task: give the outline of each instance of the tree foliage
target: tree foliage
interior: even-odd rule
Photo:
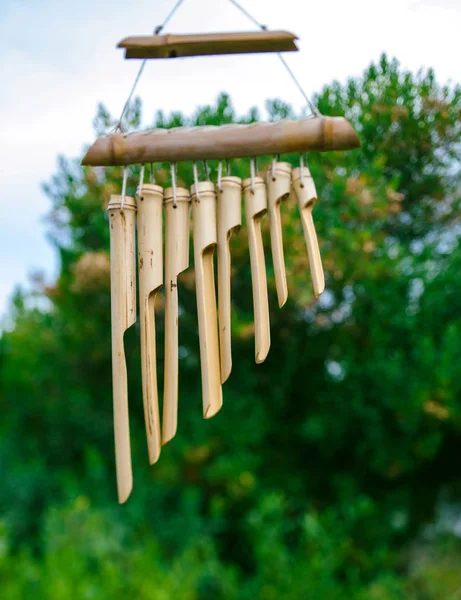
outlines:
[[[0,507],[4,526],[4,546],[0,546],[0,570],[7,600],[28,595],[40,599],[144,597],[197,599],[220,598],[350,599],[448,598],[461,584],[451,562],[461,551],[453,539],[449,551],[433,544],[431,559],[416,559],[411,546],[434,521],[441,505],[456,506],[459,477],[456,449],[461,431],[461,381],[457,372],[461,361],[461,246],[459,241],[461,88],[437,83],[433,71],[407,72],[384,56],[360,77],[325,87],[315,100],[323,114],[346,114],[359,132],[363,148],[349,153],[313,154],[308,158],[320,199],[314,211],[326,276],[326,293],[314,303],[299,216],[292,198],[283,206],[284,236],[290,298],[281,312],[277,307],[271,260],[267,252],[273,347],[265,364],[255,366],[250,272],[245,228],[233,242],[233,373],[224,387],[224,408],[212,421],[203,421],[193,270],[180,279],[180,408],[178,433],[154,467],[148,468],[142,411],[138,325],[126,334],[135,490],[123,508],[115,505],[110,352],[109,237],[105,210],[110,195],[120,188],[121,168],[80,168],[79,160],[59,159],[57,173],[45,187],[51,202],[48,231],[60,258],[60,272],[55,284],[37,289],[33,298],[19,291],[12,306],[12,324],[0,340],[1,447]],[[222,93],[214,106],[200,107],[193,116],[156,114],[154,124],[161,127],[250,122],[260,117],[256,108],[244,117],[237,115],[228,96]],[[292,116],[292,108],[278,100],[266,103],[268,120]],[[94,126],[98,135],[112,126],[112,116],[101,105]],[[162,298],[158,302],[159,385],[162,390]],[[143,127],[140,101],[127,113],[130,127]],[[179,184],[191,185],[191,165],[179,165]],[[248,161],[232,160],[232,173],[248,177]],[[168,165],[155,165],[156,182],[168,185]],[[134,193],[139,177],[138,167],[132,167],[127,190]],[[267,222],[263,233],[269,249]],[[294,166],[299,157],[287,156]]]

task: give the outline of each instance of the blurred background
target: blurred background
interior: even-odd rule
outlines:
[[[0,570],[2,600],[141,599],[305,600],[461,600],[461,472],[459,458],[461,427],[461,225],[461,68],[457,38],[461,23],[461,7],[457,1],[329,2],[246,0],[244,6],[269,28],[291,30],[300,36],[300,52],[286,58],[322,114],[347,116],[361,136],[362,148],[351,152],[312,154],[308,159],[320,199],[313,210],[326,276],[326,292],[314,301],[305,245],[294,199],[283,205],[285,253],[290,301],[278,310],[266,220],[264,230],[270,296],[272,348],[265,364],[255,365],[251,283],[245,226],[231,244],[233,261],[233,372],[224,387],[224,407],[212,421],[202,420],[199,353],[193,268],[180,278],[180,405],[178,433],[152,468],[148,466],[140,381],[139,324],[125,334],[128,362],[134,489],[126,505],[117,505],[112,423],[108,226],[105,210],[110,194],[120,192],[122,170],[79,167],[85,147],[116,124],[140,63],[124,60],[114,46],[124,36],[151,32],[173,8],[174,0],[62,4],[56,1],[5,0],[0,7],[0,75],[5,83],[0,99],[1,270],[0,275]],[[305,114],[304,100],[274,56],[250,56],[151,62],[147,65],[125,121],[127,129],[295,118]],[[186,0],[166,30],[174,32],[255,29],[228,1]],[[163,295],[157,302],[159,390],[163,390]],[[232,161],[232,174],[248,177],[250,164],[245,159]],[[161,185],[169,185],[168,165],[156,164],[156,178]],[[180,164],[179,183],[191,185],[191,164]],[[139,167],[131,168],[127,191],[133,195],[139,180]],[[299,156],[282,157],[297,166]]]

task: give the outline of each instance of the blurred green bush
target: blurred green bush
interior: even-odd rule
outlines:
[[[346,114],[360,133],[362,149],[347,153],[314,154],[308,158],[320,198],[314,212],[326,275],[326,291],[318,303],[313,301],[305,246],[294,201],[284,204],[284,235],[290,299],[280,312],[276,301],[271,260],[267,255],[271,308],[272,350],[265,364],[254,365],[251,283],[245,229],[233,241],[233,374],[224,387],[224,409],[210,422],[201,419],[201,393],[193,271],[185,273],[180,284],[180,409],[178,434],[153,468],[148,468],[142,411],[137,325],[126,334],[135,488],[126,506],[116,506],[112,429],[108,228],[104,211],[110,194],[120,188],[121,169],[81,169],[78,160],[59,159],[57,173],[45,188],[50,198],[49,235],[60,257],[60,274],[51,286],[37,274],[32,292],[17,291],[0,340],[0,469],[0,575],[2,599],[126,598],[237,599],[387,599],[444,600],[461,598],[459,525],[460,471],[457,458],[461,425],[461,343],[460,147],[461,91],[457,85],[439,86],[431,70],[412,74],[384,56],[360,77],[328,86],[315,98],[322,114]],[[246,117],[237,116],[227,95],[221,94],[215,106],[201,107],[194,116],[156,114],[156,126],[250,122],[260,117],[254,108]],[[268,119],[296,116],[289,106],[278,100],[267,103]],[[114,120],[102,106],[95,120],[96,133],[106,132]],[[159,386],[162,390],[162,298],[158,305]],[[139,100],[127,114],[130,127],[143,127]],[[232,160],[232,173],[248,176],[248,160]],[[178,177],[183,185],[191,184],[191,166],[180,164]],[[168,184],[168,165],[156,165],[156,180]],[[140,169],[132,167],[127,191],[134,194]],[[451,516],[440,529],[440,508],[449,507]],[[298,156],[285,157],[295,165]]]

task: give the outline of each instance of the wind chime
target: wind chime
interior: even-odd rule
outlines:
[[[288,296],[282,239],[281,204],[292,194],[296,195],[306,243],[315,297],[324,291],[324,277],[312,213],[317,196],[314,181],[302,158],[305,152],[355,149],[360,146],[357,134],[345,118],[321,116],[314,108],[312,117],[268,123],[165,129],[128,133],[117,131],[99,138],[89,149],[82,161],[83,166],[125,166],[121,195],[111,195],[108,209],[110,229],[113,392],[116,468],[119,503],[126,501],[133,487],[129,428],[127,372],[123,341],[124,333],[136,320],[136,262],[138,271],[141,347],[142,389],[149,460],[152,465],[159,458],[161,446],[173,438],[176,432],[178,408],[178,275],[189,267],[189,230],[192,211],[194,261],[200,350],[203,408],[204,419],[213,417],[222,407],[222,385],[231,373],[231,261],[229,238],[241,228],[243,196],[251,269],[255,330],[255,359],[258,364],[265,360],[270,346],[269,307],[261,223],[268,213],[273,264],[279,307],[283,306]],[[266,52],[280,52],[297,50],[295,35],[282,31],[267,31],[189,35],[159,35],[162,25],[153,36],[127,37],[118,46],[126,49],[126,59],[143,59],[141,71],[147,59]],[[165,292],[165,312],[163,416],[161,428],[158,401],[155,326],[155,296],[162,286]],[[161,162],[171,163],[171,187],[165,189],[154,183],[144,183],[144,164]],[[190,190],[177,186],[176,165],[182,161],[192,161],[194,183]],[[141,164],[141,179],[136,198],[126,196],[127,165]],[[229,172],[229,158],[249,157],[251,176],[243,181]],[[198,178],[197,162],[209,159],[220,160],[216,185],[208,178]],[[275,156],[264,178],[256,174],[256,156]],[[292,170],[290,164],[279,159],[281,154],[300,153],[300,166]],[[214,255],[217,253],[217,305],[214,275]],[[165,224],[165,257],[163,253],[163,220]],[[222,174],[222,160],[227,163],[226,175]]]

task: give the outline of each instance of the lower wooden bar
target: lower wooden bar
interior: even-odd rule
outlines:
[[[270,123],[256,123],[247,125],[235,124],[216,127],[212,126],[185,128],[161,129],[123,134],[115,133],[101,137],[90,147],[82,161],[82,165],[103,166],[110,166],[156,162],[173,162],[260,156],[315,151],[348,150],[360,147],[360,141],[357,134],[345,117],[316,117],[298,120],[286,120]]]

